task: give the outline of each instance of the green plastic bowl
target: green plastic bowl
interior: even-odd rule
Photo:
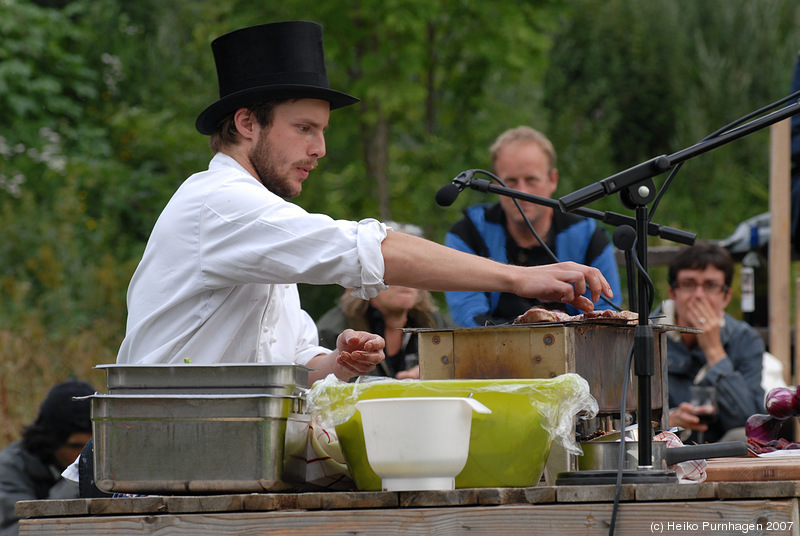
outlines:
[[[353,414],[347,420],[336,426],[337,435],[350,472],[359,490],[382,490],[381,479],[371,468],[368,462],[360,413],[354,407],[356,401],[365,399],[433,396],[464,397],[472,396],[492,410],[491,415],[473,413],[468,460],[464,469],[456,478],[456,488],[495,487],[533,487],[540,481],[552,442],[542,410],[559,402],[569,392],[558,379],[509,380],[399,380],[325,386],[322,396],[332,407],[326,408],[348,416],[352,405]]]

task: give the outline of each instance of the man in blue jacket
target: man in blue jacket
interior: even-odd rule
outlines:
[[[529,229],[511,197],[501,196],[499,202],[468,207],[463,218],[454,224],[445,239],[445,244],[455,249],[490,258],[503,263],[524,266],[549,264],[555,261]],[[622,300],[619,275],[613,249],[604,230],[592,220],[533,203],[519,201],[525,215],[541,238],[560,261],[572,261],[598,268],[610,284],[614,294],[614,303],[619,305]],[[556,166],[556,155],[552,144],[543,134],[528,126],[520,126],[503,132],[490,148],[492,169],[508,188],[543,197],[551,197],[556,190],[559,176]],[[554,303],[541,303],[537,300],[524,298],[509,293],[447,292],[446,297],[452,319],[461,326],[478,326],[510,322],[534,305],[541,305],[550,309],[566,310],[570,314],[581,313],[576,308]],[[609,309],[610,305],[602,301],[595,304],[595,309]]]

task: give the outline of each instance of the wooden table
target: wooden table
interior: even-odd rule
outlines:
[[[428,492],[331,492],[248,494],[201,496],[152,496],[148,497],[54,501],[28,501],[17,503],[17,515],[29,517],[20,521],[20,535],[109,536],[134,534],[203,536],[288,534],[297,535],[474,535],[557,534],[608,535],[615,493],[615,486],[539,486],[527,488],[483,488]],[[800,480],[761,482],[714,482],[699,484],[623,484],[615,527],[616,535],[671,534],[751,534],[800,535],[798,507]]]
[[[788,480],[800,480],[800,456],[778,456],[772,457],[724,458],[707,460],[707,480],[719,482],[732,481],[765,481]]]

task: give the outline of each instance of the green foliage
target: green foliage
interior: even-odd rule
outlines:
[[[788,95],[800,39],[800,9],[795,2],[772,0],[761,2],[734,0],[697,2],[690,0],[655,0],[650,2],[581,0],[557,33],[546,78],[544,102],[548,110],[548,130],[560,154],[563,193],[570,191],[662,154],[669,155],[691,146],[737,118]],[[764,130],[687,162],[669,187],[654,221],[695,232],[702,238],[724,238],[742,219],[768,210],[768,132]],[[608,199],[593,209],[620,210],[618,199]],[[724,206],[726,210],[709,212],[703,208]]]

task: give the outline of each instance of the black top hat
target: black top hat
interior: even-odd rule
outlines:
[[[217,70],[220,99],[205,109],[197,118],[196,127],[201,134],[211,134],[217,126],[227,115],[244,106],[276,99],[293,98],[312,98],[330,101],[331,110],[356,103],[358,98],[330,89],[324,59],[321,25],[307,21],[289,21],[254,26],[240,29],[218,37],[211,43]]]

